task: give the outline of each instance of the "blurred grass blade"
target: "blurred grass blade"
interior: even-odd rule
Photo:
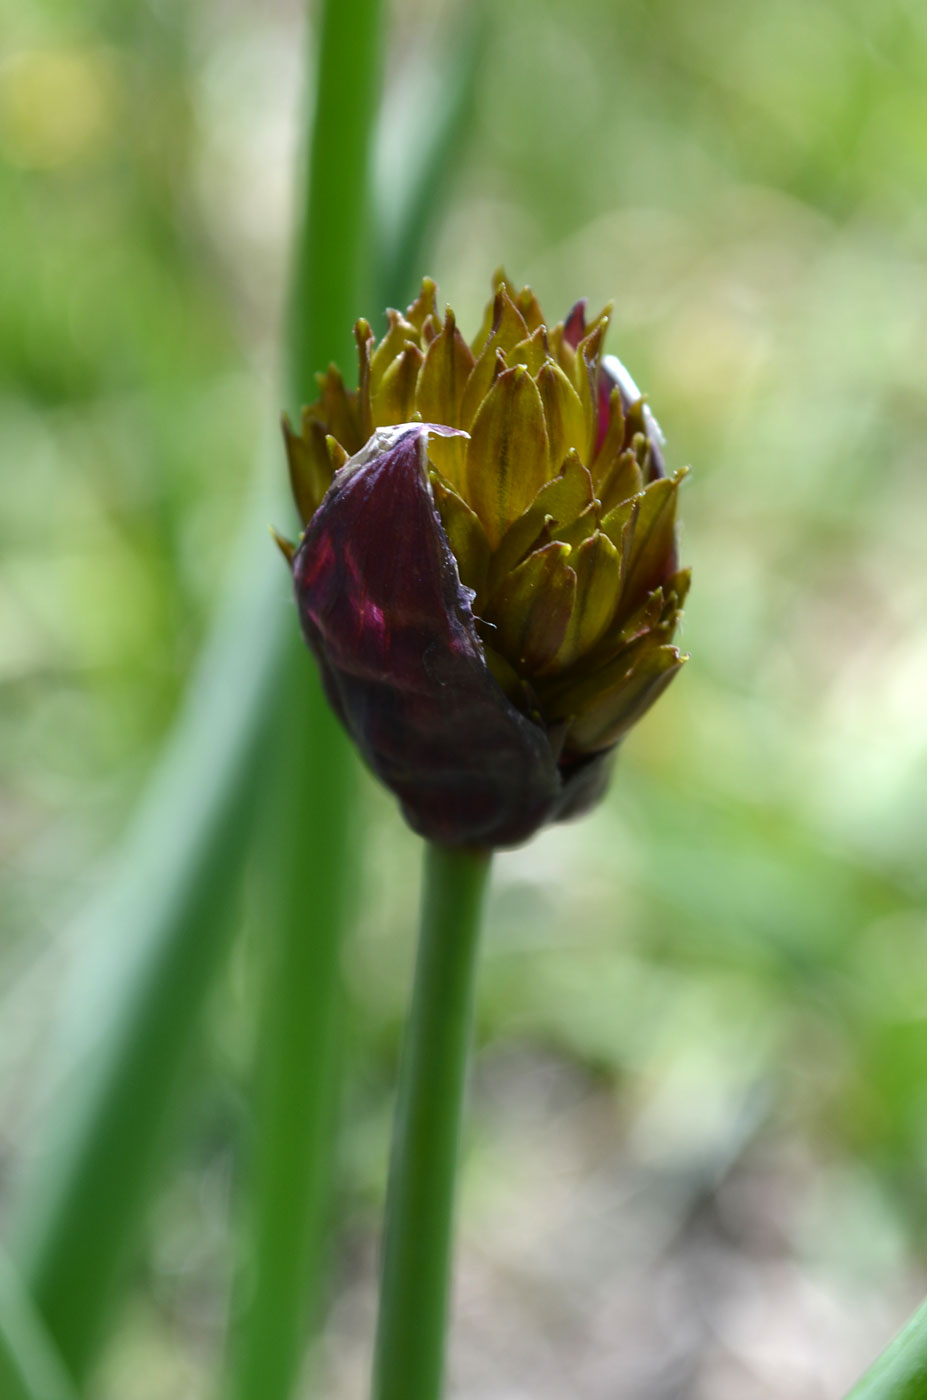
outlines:
[[[5,1400],[77,1400],[76,1393],[46,1330],[8,1260],[0,1255],[0,1395]]]
[[[347,822],[350,759],[294,633],[285,577],[257,522],[287,518],[280,485],[259,489],[230,570],[230,587],[179,718],[108,886],[86,916],[78,943],[89,951],[71,1017],[62,1033],[59,1060],[65,1068],[51,1095],[47,1118],[19,1203],[20,1251],[36,1304],[73,1375],[83,1377],[92,1363],[122,1266],[131,1255],[156,1165],[158,1148],[205,996],[225,956],[230,930],[229,909],[251,833],[256,778],[271,723],[284,750],[294,792],[320,791],[306,776],[315,760],[326,765],[330,799],[325,811],[319,868],[344,866],[335,853]],[[289,378],[292,403],[310,396],[311,370],[331,358],[351,362],[351,320],[368,304],[369,251],[344,232],[364,227],[368,186],[346,181],[342,145],[319,144],[313,179],[330,194],[311,202],[297,258]],[[390,208],[404,213],[391,257],[381,264],[377,303],[404,298],[434,212],[434,191],[460,133],[469,88],[457,79],[447,91],[458,95],[412,165],[407,208],[393,192]],[[274,895],[273,917],[300,929],[304,944],[278,949],[273,961],[280,982],[295,986],[287,971],[304,956],[305,816],[281,801],[277,842],[269,815],[264,850],[273,852],[266,874]],[[305,999],[299,1019],[294,995],[290,1018],[280,1015],[281,1041],[264,1046],[267,1087],[267,1125],[282,1112],[310,1054],[319,1068],[330,1059],[324,1015],[317,1022],[316,1050],[305,1033],[300,1048],[283,1029],[313,1019]],[[338,92],[346,141],[366,141],[377,84],[364,82],[365,56],[355,43],[360,32],[374,36],[380,6],[344,6],[342,31],[352,28],[351,81]],[[309,1268],[309,1220],[320,1213],[321,1168],[307,1118],[303,1145],[289,1166],[304,1162],[304,1233],[292,1228],[291,1265]],[[328,928],[310,984],[326,1014],[335,1003],[339,893],[332,886],[329,913],[317,908],[313,934]],[[279,1265],[269,1235],[283,1236],[287,1223],[266,1219],[266,1261]],[[318,1122],[326,1121],[331,1091],[318,1082]],[[294,1312],[310,1283],[305,1273],[284,1313]],[[275,1176],[274,1149],[267,1146],[268,1181]],[[279,1292],[265,1299],[265,1319],[279,1302]],[[274,1063],[292,1065],[280,1080]],[[329,102],[337,86],[329,69]],[[263,1208],[274,1216],[272,1193]]]
[[[473,0],[462,5],[451,34],[443,40],[437,52],[432,44],[409,62],[400,82],[396,83],[386,107],[377,154],[378,281],[381,293],[378,303],[401,306],[411,299],[426,268],[423,264],[451,184],[458,172],[460,154],[470,132],[489,31],[489,7],[485,0]]]
[[[354,756],[327,703],[291,611],[286,681],[278,698],[268,774],[268,802],[262,827],[262,897],[267,965],[254,1141],[253,1198],[240,1311],[231,1339],[230,1393],[242,1400],[285,1400],[291,1393],[299,1370],[322,1254],[333,1137],[340,996],[339,955],[350,886],[355,882],[354,842],[350,841]],[[325,0],[317,46],[315,100],[303,219],[297,236],[291,309],[289,385],[292,408],[315,397],[313,373],[333,360],[347,368],[354,359],[352,325],[370,296],[371,164],[382,46],[381,0]]]
[[[76,944],[83,959],[79,984],[66,1012],[55,1063],[58,1068],[38,1146],[26,1163],[18,1217],[19,1255],[30,1292],[71,1374],[80,1381],[90,1367],[121,1270],[136,1239],[163,1133],[206,992],[223,960],[231,926],[229,913],[251,825],[251,801],[271,695],[278,685],[286,611],[286,586],[264,535],[252,522],[269,518],[268,496],[262,490],[230,572],[231,583],[188,696],[109,884],[86,916]]]
[[[304,196],[294,253],[293,294],[290,305],[288,387],[293,409],[317,396],[315,374],[333,360],[344,368],[348,378],[356,359],[353,323],[362,312],[373,289],[370,271],[371,242],[373,129],[379,96],[382,37],[382,0],[357,0],[339,5],[336,0],[323,0],[317,55],[316,93]]]
[[[261,887],[261,938],[265,965],[250,1187],[243,1277],[231,1333],[228,1393],[244,1400],[257,1396],[280,1400],[291,1393],[299,1369],[321,1270],[335,1131],[342,1001],[339,958],[353,870],[345,864],[345,851],[353,807],[352,756],[321,692],[294,624],[292,670],[277,710],[267,798]],[[294,783],[292,773],[309,771],[313,780]]]
[[[927,1395],[927,1302],[925,1302],[851,1391],[848,1400],[924,1400]]]

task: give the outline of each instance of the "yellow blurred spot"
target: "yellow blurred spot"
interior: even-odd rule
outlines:
[[[732,396],[749,388],[754,376],[764,363],[767,349],[762,326],[754,319],[741,315],[733,308],[724,304],[724,288],[708,287],[688,304],[682,306],[667,327],[664,360],[667,375],[673,376],[679,389],[694,401],[716,405],[730,401]]]
[[[119,85],[112,57],[101,48],[38,50],[17,53],[0,71],[0,152],[9,163],[27,169],[53,169],[84,161],[105,145],[114,129],[118,105]]]

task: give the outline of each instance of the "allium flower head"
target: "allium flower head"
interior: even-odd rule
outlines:
[[[303,631],[320,667],[329,698],[371,767],[399,797],[411,826],[428,838],[448,845],[501,846],[521,842],[546,822],[580,812],[601,795],[612,750],[666,687],[685,660],[671,643],[689,580],[678,564],[675,517],[681,472],[667,476],[657,424],[621,361],[601,353],[609,310],[587,323],[583,301],[559,324],[549,325],[529,287],[513,295],[500,276],[476,338],[466,342],[449,307],[442,318],[430,279],[405,314],[389,310],[387,331],[378,344],[366,320],[357,322],[358,389],[347,390],[335,366],[319,377],[321,397],[303,411],[300,433],[284,424],[293,491],[305,528],[298,546],[288,546]]]

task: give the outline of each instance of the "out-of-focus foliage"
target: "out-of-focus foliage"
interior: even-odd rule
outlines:
[[[682,640],[694,659],[675,688],[627,743],[608,802],[596,816],[500,860],[481,986],[481,1043],[465,1190],[457,1366],[461,1396],[647,1395],[836,1397],[913,1303],[927,1239],[927,877],[927,621],[927,395],[927,235],[921,209],[927,181],[927,12],[917,0],[785,0],[780,4],[508,0],[497,8],[471,146],[428,269],[469,325],[497,261],[564,312],[579,286],[595,305],[616,298],[612,344],[658,402],[671,464],[694,463],[682,510],[695,579]],[[0,322],[0,776],[3,1161],[12,1168],[36,1103],[40,1047],[72,949],[58,938],[141,787],[201,637],[244,495],[275,360],[302,42],[299,6],[168,0],[65,6],[50,0],[4,0],[0,100],[3,283]],[[221,1323],[229,1225],[228,1174],[249,1075],[253,992],[246,938],[213,1015],[199,1085],[107,1377],[119,1400],[201,1394]],[[362,924],[347,958],[355,1042],[346,1092],[337,1301],[331,1320],[331,1396],[362,1394],[369,1325],[368,1255],[380,1200],[398,1027],[407,995],[417,852],[385,797],[371,788]],[[397,3],[393,72],[451,4]]]

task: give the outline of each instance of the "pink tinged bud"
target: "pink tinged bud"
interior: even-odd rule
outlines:
[[[564,341],[575,350],[579,345],[586,333],[586,312],[587,300],[583,298],[576,302],[570,311],[564,323]]]
[[[618,388],[624,413],[644,397],[627,368],[615,355],[605,355],[600,359],[597,392],[597,429],[595,447],[596,452],[601,448],[608,430],[611,414],[610,399],[614,389]],[[645,402],[642,407],[642,415],[651,453],[649,481],[667,476],[662,452],[666,439],[649,406]],[[563,338],[575,351],[586,335],[586,299],[580,299],[571,309],[564,323]]]
[[[426,838],[450,846],[502,846],[520,843],[547,821],[575,813],[595,801],[605,780],[605,762],[599,755],[561,769],[549,733],[511,704],[487,666],[472,614],[473,593],[461,584],[457,564],[435,506],[427,471],[427,435],[457,436],[452,429],[415,422],[380,431],[338,471],[307,528],[293,562],[296,597],[305,636],[319,664],[328,697],[371,768],[399,798],[409,825]]]

